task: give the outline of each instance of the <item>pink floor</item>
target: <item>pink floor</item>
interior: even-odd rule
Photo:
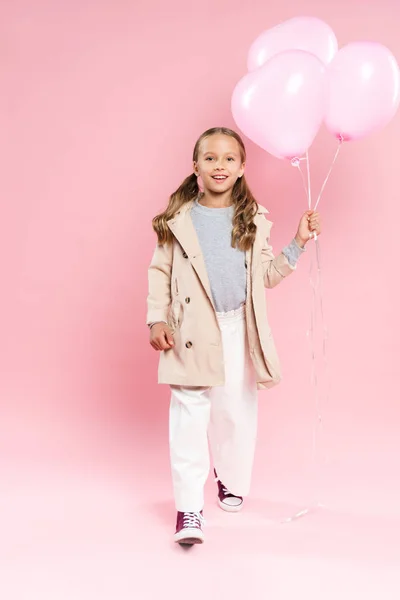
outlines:
[[[307,504],[307,477],[287,471],[280,478],[264,463],[262,442],[257,455],[253,492],[241,514],[226,514],[215,503],[215,485],[210,478],[206,491],[206,544],[185,550],[171,542],[175,516],[171,494],[165,438],[162,433],[146,439],[126,426],[119,425],[117,438],[115,428],[84,431],[60,422],[45,430],[43,424],[36,430],[37,440],[31,439],[30,453],[16,451],[3,431],[4,450],[14,450],[14,462],[3,462],[0,494],[1,518],[1,597],[8,600],[78,600],[127,599],[150,600],[169,597],[283,599],[306,598],[310,600],[396,599],[400,597],[400,518],[398,481],[385,479],[384,473],[369,480],[358,464],[353,466],[359,475],[355,482],[349,466],[326,467],[319,485],[319,495],[325,506],[294,522],[282,524],[279,519],[290,516]],[[344,496],[349,499],[350,508],[339,507]],[[18,432],[14,427],[13,440],[17,442]],[[145,444],[150,450],[144,457]]]

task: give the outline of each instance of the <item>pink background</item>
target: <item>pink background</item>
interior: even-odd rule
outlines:
[[[176,586],[196,581],[193,598],[212,592],[235,598],[252,589],[255,597],[291,598],[300,591],[312,598],[399,597],[400,461],[398,227],[400,215],[398,196],[400,116],[382,132],[364,141],[345,146],[320,205],[324,226],[322,246],[325,312],[329,333],[330,397],[322,406],[323,425],[320,454],[327,457],[316,489],[326,508],[291,525],[276,527],[274,516],[293,513],[317,494],[310,478],[315,411],[310,383],[310,357],[306,339],[310,309],[307,255],[291,279],[268,294],[269,312],[285,376],[281,386],[261,394],[260,430],[252,496],[238,520],[217,511],[213,481],[207,486],[208,544],[185,555],[170,543],[175,519],[170,481],[167,442],[168,388],[156,386],[157,356],[150,346],[145,322],[148,266],[155,242],[150,220],[191,169],[192,147],[202,131],[215,125],[234,126],[229,107],[232,88],[245,71],[248,46],[261,31],[295,15],[314,15],[326,20],[334,28],[341,46],[352,40],[376,40],[388,46],[400,60],[400,5],[394,0],[317,0],[266,2],[213,1],[24,1],[2,3],[0,15],[1,80],[0,115],[2,212],[1,225],[1,312],[0,517],[2,536],[0,588],[11,598],[156,598],[162,590],[175,596]],[[274,224],[272,242],[276,253],[292,238],[306,204],[298,173],[286,163],[272,158],[245,138],[248,152],[247,178],[259,202],[267,206]],[[319,189],[335,148],[335,141],[322,131],[311,151],[314,193]]]

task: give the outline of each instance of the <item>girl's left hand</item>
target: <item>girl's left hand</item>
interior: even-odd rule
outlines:
[[[321,232],[320,217],[319,213],[312,210],[306,211],[301,218],[296,236],[296,241],[300,246],[304,247],[307,242],[314,237],[314,232],[319,236]]]

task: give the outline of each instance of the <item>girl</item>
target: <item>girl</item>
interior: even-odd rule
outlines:
[[[314,232],[320,234],[319,214],[310,210],[302,215],[295,239],[275,258],[269,240],[272,223],[265,218],[266,209],[256,202],[244,178],[246,154],[243,142],[238,134],[227,128],[212,128],[202,134],[196,143],[193,154],[193,172],[171,196],[166,210],[152,220],[158,241],[149,269],[149,284],[147,324],[150,328],[150,345],[161,352],[157,382],[170,385],[171,391],[169,434],[171,467],[177,515],[175,541],[184,544],[203,543],[203,490],[209,471],[209,441],[218,489],[218,503],[222,509],[232,512],[240,510],[249,491],[257,428],[257,389],[268,389],[280,382],[280,367],[266,312],[265,289],[274,287],[295,271],[297,261]],[[203,193],[199,191],[198,176],[203,180]]]

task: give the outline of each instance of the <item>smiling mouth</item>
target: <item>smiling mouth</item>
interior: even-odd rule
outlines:
[[[219,181],[224,181],[229,176],[223,176],[219,175],[217,176],[212,176],[213,179]]]

